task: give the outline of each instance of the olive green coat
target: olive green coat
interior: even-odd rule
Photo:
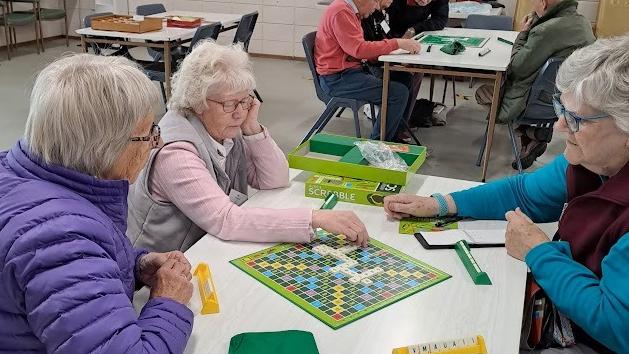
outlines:
[[[595,41],[591,26],[588,20],[577,12],[577,2],[573,0],[564,0],[548,10],[544,16],[534,19],[530,29],[519,34],[514,44],[510,64],[507,70],[506,81],[503,88],[503,92],[498,121],[504,123],[514,120],[524,111],[530,89],[539,71],[547,60],[552,57],[560,57],[565,58],[571,54],[574,50],[592,43]]]

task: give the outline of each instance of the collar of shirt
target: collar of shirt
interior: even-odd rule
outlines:
[[[221,159],[225,159],[232,149],[234,145],[233,140],[231,139],[224,139],[223,144],[221,144],[208,134],[209,137],[214,149],[217,151],[218,155]]]
[[[355,14],[359,14],[359,13],[358,9],[356,5],[353,1],[354,0],[345,0],[346,3],[350,5],[350,6],[353,10]]]

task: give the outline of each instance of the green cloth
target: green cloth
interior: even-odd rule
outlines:
[[[458,41],[453,41],[453,42],[447,45],[442,46],[440,50],[445,53],[452,55],[455,55],[465,51],[465,46],[461,43]]]
[[[293,354],[297,353],[302,354],[317,354],[319,353],[312,333],[304,331],[292,330],[287,331],[273,332],[263,332],[241,333],[231,338],[228,354]]]
[[[525,108],[530,89],[539,71],[547,60],[552,57],[558,57],[565,58],[578,48],[591,44],[595,41],[590,22],[584,17],[577,13],[577,0],[563,0],[550,9],[541,17],[534,19],[530,29],[519,34],[513,46],[510,65],[507,70],[506,80],[504,84],[501,104],[498,116],[498,121],[504,123],[514,120],[521,115]]]

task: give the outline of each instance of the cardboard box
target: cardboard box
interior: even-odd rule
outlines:
[[[289,167],[293,168],[325,174],[335,175],[371,181],[380,182],[397,185],[405,186],[412,174],[416,172],[425,160],[426,156],[426,148],[422,146],[400,144],[385,142],[396,153],[402,158],[408,167],[408,171],[400,171],[370,166],[353,142],[369,139],[363,139],[322,133],[318,133],[288,154]]]
[[[376,206],[382,206],[384,197],[393,194],[398,194],[403,186],[378,182],[368,181],[345,177],[316,174],[310,177],[306,182],[305,187],[305,196],[308,197],[324,199],[330,192],[336,194],[339,201],[360,204]]]

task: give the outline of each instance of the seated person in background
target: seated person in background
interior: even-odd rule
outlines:
[[[389,17],[392,37],[410,38],[424,31],[432,31],[441,30],[447,25],[449,14],[449,4],[448,0],[393,0],[392,4],[386,11]]]
[[[160,144],[159,131],[154,123],[153,105],[161,99],[150,79],[127,58],[81,54],[65,57],[50,64],[39,73],[32,90],[24,138],[7,151],[0,153],[0,353],[183,353],[192,330],[193,314],[186,306],[192,295],[191,266],[181,252],[155,253],[133,248],[126,236],[127,202],[128,184],[136,179],[151,150]],[[131,300],[138,284],[151,286],[150,298],[138,315]]]
[[[367,246],[368,235],[364,225],[353,212],[301,208],[291,209],[243,208],[239,206],[246,198],[249,186],[259,189],[285,188],[289,183],[289,168],[285,157],[266,129],[257,122],[260,102],[252,97],[255,80],[248,54],[238,46],[222,46],[209,41],[199,43],[185,58],[173,78],[173,93],[168,105],[169,110],[159,123],[164,143],[163,147],[153,152],[139,179],[131,188],[129,196],[129,225],[127,234],[134,244],[153,250],[167,251],[188,249],[207,232],[225,240],[268,242],[309,242],[314,236],[313,229],[320,227],[330,232],[344,234],[359,245]]]
[[[387,54],[399,48],[406,50],[412,53],[418,53],[420,49],[419,42],[409,39],[386,39],[379,41],[366,41],[364,37],[360,19],[365,18],[372,14],[378,6],[378,0],[334,0],[327,8],[320,20],[317,31],[314,52],[316,69],[320,77],[321,87],[331,96],[357,99],[378,105],[382,102],[383,81],[369,72],[363,70],[361,61],[366,60],[375,61],[381,55]],[[389,87],[387,123],[385,140],[395,141],[408,100],[409,90],[404,84],[391,80]],[[380,120],[378,115],[370,139],[380,139]]]
[[[498,122],[505,123],[515,120],[524,112],[528,96],[533,83],[538,73],[549,58],[554,57],[567,57],[575,50],[595,41],[590,22],[577,12],[577,0],[529,0],[533,2],[534,12],[523,19],[522,29],[513,46],[510,64],[506,74],[506,81],[503,85],[501,101],[497,117]],[[531,166],[535,159],[543,154],[552,137],[552,127],[519,126],[516,131],[521,138],[521,151],[520,155],[522,167],[526,169]],[[490,105],[492,100],[493,85],[483,85],[476,91],[476,99],[479,104]],[[517,170],[517,164],[515,160],[511,166]]]
[[[390,28],[394,26],[387,11],[391,5],[393,0],[379,0],[379,4],[378,9],[373,12],[370,16],[362,20],[361,24],[364,32],[364,38],[368,41],[381,41],[385,39],[394,38]],[[403,118],[408,121],[414,107],[421,84],[423,74],[414,74],[396,71],[390,72],[391,80],[403,83],[409,91],[409,97],[404,111]],[[368,63],[372,74],[381,79],[383,75],[382,63],[376,60]],[[402,18],[398,16],[397,20],[401,22]],[[447,19],[447,4],[446,6],[446,21]]]
[[[575,51],[560,67],[556,82],[559,92],[553,102],[559,119],[554,128],[567,135],[565,152],[550,164],[532,173],[509,177],[477,187],[443,196],[425,197],[410,195],[389,196],[385,198],[385,211],[394,218],[450,214],[479,219],[507,219],[506,250],[511,256],[526,262],[534,279],[561,315],[570,320],[577,345],[562,350],[550,349],[542,353],[593,353],[592,348],[598,353],[629,353],[629,283],[627,277],[629,266],[629,99],[629,36],[602,39],[587,47]],[[553,242],[532,222],[550,222],[560,222]]]

